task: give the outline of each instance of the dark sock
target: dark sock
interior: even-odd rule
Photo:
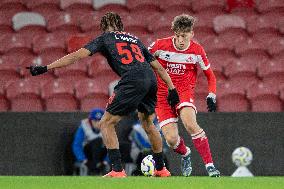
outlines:
[[[155,166],[156,170],[160,171],[161,170],[163,169],[164,165],[163,156],[163,152],[159,152],[161,153],[153,153],[153,158],[155,162]]]
[[[108,149],[108,154],[112,168],[113,171],[120,172],[123,170],[121,160],[121,155],[119,149]]]

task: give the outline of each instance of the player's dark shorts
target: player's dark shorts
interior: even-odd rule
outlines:
[[[114,115],[119,115],[121,116],[126,115],[138,109],[139,112],[150,114],[154,113],[157,99],[156,95],[157,91],[157,83],[155,73],[151,70],[146,69],[140,70],[130,71],[122,76],[122,77],[118,84],[114,89],[114,94],[110,98],[107,106],[106,111]]]

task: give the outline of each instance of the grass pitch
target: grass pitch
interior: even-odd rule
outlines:
[[[63,176],[0,176],[0,188],[3,189],[184,189],[182,188],[191,189],[279,189],[284,188],[284,177],[264,177],[242,178],[220,177],[221,178],[198,177],[175,177],[165,178],[143,177],[131,177],[119,179],[96,177],[90,177],[92,176],[85,177]]]

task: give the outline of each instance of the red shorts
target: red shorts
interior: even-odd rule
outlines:
[[[162,127],[167,124],[171,123],[175,123],[178,122],[178,116],[177,112],[183,108],[184,107],[192,107],[195,111],[197,114],[196,106],[195,108],[194,101],[194,95],[192,90],[185,90],[187,91],[179,92],[179,94],[180,102],[177,107],[177,111],[173,111],[169,104],[167,103],[166,98],[162,98],[166,100],[164,100],[160,100],[158,96],[158,100],[156,108],[155,110],[159,122],[159,126]]]

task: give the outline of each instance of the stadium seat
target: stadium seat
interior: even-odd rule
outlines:
[[[14,12],[12,13],[15,13],[27,10],[25,4],[24,5],[24,0],[1,0],[0,3],[0,12],[7,10],[12,11]]]
[[[227,9],[230,13],[231,12],[235,10],[251,9],[253,9],[255,7],[255,3],[254,0],[227,0]]]
[[[28,52],[31,51],[32,43],[26,38],[21,35],[17,34],[13,34],[11,35],[7,35],[3,38],[0,41],[1,46],[0,47],[0,53],[4,54],[12,51],[12,53]]]
[[[50,83],[48,83],[41,88],[42,94],[41,92],[42,97],[45,101],[46,112],[47,111],[61,112],[64,111],[75,111],[78,109],[77,106],[77,102],[74,96],[74,88],[73,83],[70,82],[66,80],[55,80],[54,82]]]
[[[216,12],[219,11],[224,11],[224,9],[225,5],[224,0],[216,0],[212,1],[204,0],[199,0],[197,1],[192,1],[192,9],[196,12],[201,12],[201,11],[205,12],[209,10],[212,11],[212,10]]]
[[[206,99],[206,98],[208,94],[208,92],[204,93],[206,92],[201,93],[195,92],[195,97],[194,104],[196,107],[198,112],[208,112],[207,108]]]
[[[52,82],[50,81],[54,80],[53,70],[50,70],[46,73],[42,75],[37,76],[35,77],[30,74],[30,71],[25,67],[28,67],[32,65],[46,65],[51,62],[45,61],[39,56],[37,57],[33,57],[24,59],[21,64],[19,70],[21,77],[24,77],[26,81],[27,80],[31,82],[35,82],[42,86],[43,85],[47,83],[48,82]]]
[[[281,61],[276,59],[272,59],[264,64],[259,65],[258,68],[258,73],[259,77],[263,78],[264,83],[265,82],[268,82],[273,85],[279,85],[282,83],[284,83],[284,65]]]
[[[155,11],[153,12],[161,11],[160,8],[160,2],[158,1],[146,0],[140,1],[142,0],[130,0],[132,1],[127,1],[126,5],[130,11],[143,11],[141,12],[146,11],[146,12],[149,11]],[[147,15],[146,13],[145,15]]]
[[[282,110],[282,103],[279,97],[279,91],[278,86],[269,84],[261,83],[257,83],[253,85],[251,85],[248,89],[247,93],[247,97],[251,102],[251,111],[256,112],[281,112]]]
[[[205,32],[209,33],[214,34],[213,21],[213,20],[215,16],[215,12],[211,11],[206,11],[208,12],[203,12],[195,14],[194,17],[196,18],[196,22],[194,28],[195,33],[204,32]]]
[[[217,88],[217,97],[218,111],[221,112],[244,112],[249,111],[249,103],[247,99],[246,98],[245,87],[241,82],[234,80],[236,81],[230,81],[230,80],[220,84]]]
[[[47,51],[60,51],[64,53],[65,51],[65,42],[63,37],[60,36],[62,35],[58,35],[51,33],[43,35],[34,37],[33,40],[33,49],[34,53],[39,54],[43,53]]]
[[[70,36],[67,41],[67,49],[68,53],[74,52],[75,51],[81,48],[89,42],[90,42],[92,38],[90,37],[92,36],[82,35],[77,35],[73,36]]]
[[[224,69],[226,65],[236,62],[237,57],[231,52],[230,53],[224,52],[219,52],[215,53],[216,52],[212,53],[208,53],[207,56],[211,65],[213,66],[217,64],[219,64],[217,65],[223,67],[223,69]]]
[[[11,111],[23,112],[30,111],[42,111],[43,109],[42,102],[41,102],[39,86],[37,83],[31,83],[24,80],[19,80],[18,82],[14,82],[8,86],[6,90],[7,94],[6,93],[7,98],[11,101]]]
[[[105,108],[108,101],[108,86],[105,86],[103,85],[99,82],[95,80],[91,79],[86,79],[88,80],[83,80],[75,84],[76,92],[76,96],[80,101],[80,107],[81,111],[89,111],[93,108],[96,107]]]
[[[284,102],[284,86],[283,83],[280,87],[280,98],[282,101],[283,104]],[[283,108],[284,108],[284,107],[283,106]]]
[[[245,58],[241,58],[234,62],[233,62],[225,66],[225,75],[230,79],[235,79],[237,78],[244,81],[244,80],[249,83],[250,82],[254,81],[257,77],[256,70],[257,72],[257,65],[258,63]]]
[[[148,48],[151,44],[157,40],[157,39],[156,35],[144,34],[140,34],[142,35],[137,35],[138,38],[142,41],[145,46],[146,47]]]
[[[60,0],[28,0],[25,2],[27,7],[34,12],[40,13],[42,15],[48,20],[50,16],[61,11],[60,8]]]
[[[14,12],[7,10],[2,10],[4,11],[0,11],[0,38],[8,33],[12,33],[13,32],[12,23],[12,18],[14,14]]]
[[[13,27],[15,31],[27,34],[33,34],[33,36],[46,33],[46,21],[44,17],[40,14],[33,12],[21,12],[16,14],[12,17]]]
[[[8,82],[19,79],[20,77],[18,70],[18,65],[20,64],[16,60],[9,57],[2,56],[1,58],[0,56],[0,84],[3,85]]]
[[[281,0],[267,0],[265,1],[257,0],[256,6],[257,10],[261,13],[272,12],[277,10],[278,9],[282,11],[284,10],[284,2]]]
[[[227,30],[232,30],[237,29],[242,30],[246,30],[246,24],[244,20],[241,17],[233,15],[220,15],[216,17],[215,17],[213,21],[214,27],[215,32],[220,33],[221,33]]]
[[[281,34],[284,34],[284,16],[282,16],[279,21],[278,24],[279,32],[280,30]]]
[[[62,10],[69,13],[74,16],[80,16],[85,15],[94,11],[93,6],[93,0],[60,0],[60,6]]]
[[[214,37],[212,38],[208,38],[204,40],[202,40],[201,44],[204,48],[207,54],[208,53],[223,52],[227,51],[228,54],[230,51],[224,42],[224,41],[219,40],[219,39],[220,38],[212,36]]]
[[[87,78],[87,66],[86,61],[82,60],[82,61],[80,60],[75,63],[66,67],[62,68],[55,69],[54,72],[55,76],[61,79],[63,79],[73,83],[74,82],[78,80],[81,80]]]
[[[97,0],[93,0],[93,5],[94,9],[99,11],[101,12],[105,12],[109,10],[111,10],[118,13],[127,12],[128,12],[128,10],[126,6],[126,0],[103,0],[105,1]]]
[[[272,39],[273,38],[268,39],[269,41],[268,40],[268,45],[266,47],[267,51],[271,56],[275,56],[281,54],[283,54],[284,52],[284,40],[283,36],[278,36],[280,37],[276,37]]]
[[[106,59],[105,59],[100,56],[95,56],[93,61],[90,65],[89,63],[88,72],[89,76],[95,79],[100,81],[101,83],[107,87],[111,81],[118,79],[120,78],[115,74],[106,61]]]
[[[73,35],[81,32],[80,31],[80,30],[78,22],[78,18],[68,13],[62,12],[58,13],[60,14],[56,14],[52,16],[49,18],[47,27],[48,31],[55,33],[61,34],[67,36]]]
[[[80,27],[83,32],[91,31],[92,32],[97,33],[101,33],[100,28],[100,23],[101,17],[103,14],[97,12],[95,13],[94,13],[87,15],[81,17],[79,21]]]
[[[247,31],[252,34],[261,32],[266,33],[264,32],[269,32],[273,31],[277,32],[278,30],[278,25],[279,19],[275,19],[280,16],[279,15],[271,13],[272,14],[260,15],[254,16],[247,19]]]
[[[218,38],[219,40],[224,42],[228,48],[228,49],[232,50],[236,49],[235,48],[238,44],[246,42],[249,38],[248,34],[245,30],[239,29],[230,29],[228,30],[223,32],[219,34]]]
[[[4,90],[4,86],[3,88],[1,83],[0,88],[0,112],[4,112],[9,110],[9,102],[6,98],[5,92]]]
[[[176,1],[170,0],[164,0],[160,5],[161,10],[166,12],[170,12],[174,11],[179,10],[184,13],[192,12],[192,2],[187,0],[174,0]]]
[[[238,55],[242,56],[250,54],[259,54],[261,56],[265,56],[266,54],[266,47],[261,43],[263,42],[250,38],[248,40],[243,42],[243,43],[236,44],[235,49],[235,53]]]

